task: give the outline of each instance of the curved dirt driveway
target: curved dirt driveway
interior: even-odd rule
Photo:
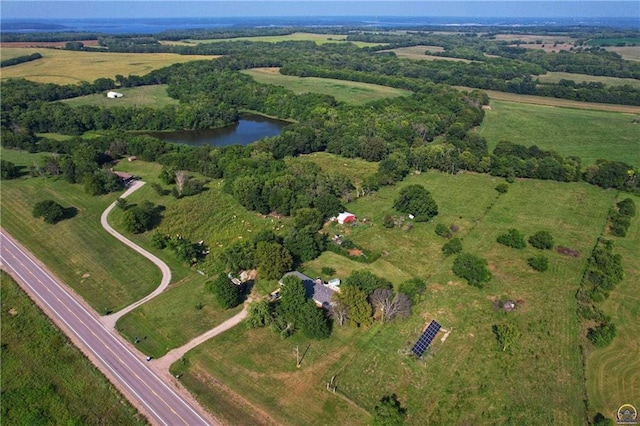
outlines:
[[[135,302],[119,311],[106,316],[101,316],[100,319],[105,326],[114,329],[118,319],[142,304],[162,293],[170,283],[172,277],[170,269],[167,264],[156,256],[142,248],[126,238],[115,230],[107,221],[108,216],[115,207],[116,203],[115,201],[101,214],[101,224],[104,229],[120,241],[151,261],[161,270],[162,278],[160,285],[151,293],[145,297]],[[125,198],[145,184],[145,182],[139,181],[134,181],[129,187],[119,198]]]

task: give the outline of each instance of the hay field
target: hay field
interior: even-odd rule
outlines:
[[[593,416],[597,411],[609,416],[623,403],[631,403],[637,406],[640,399],[640,358],[638,354],[638,337],[640,333],[640,299],[637,294],[640,279],[640,216],[635,216],[632,221],[627,237],[623,238],[609,237],[615,241],[615,251],[623,256],[623,264],[626,278],[612,291],[608,300],[603,303],[603,311],[612,317],[617,329],[617,336],[609,347],[594,350],[587,355],[586,362],[587,371],[586,382],[590,408]],[[640,205],[640,197],[632,196],[636,206]],[[627,198],[628,194],[620,194],[619,199]]]
[[[339,101],[351,104],[360,105],[370,101],[391,97],[409,95],[411,92],[386,86],[342,80],[313,77],[302,77],[283,75],[279,73],[279,68],[256,68],[242,71],[241,72],[251,76],[258,82],[268,84],[283,86],[297,94],[308,93],[319,93],[333,96]]]
[[[640,114],[640,107],[638,106],[585,102],[562,99],[542,96],[528,95],[523,95],[512,93],[489,90],[485,90],[462,86],[455,86],[457,89],[467,91],[480,90],[488,94],[491,100],[505,101],[524,104],[541,105],[575,109],[580,109],[602,111],[618,112],[632,114]]]
[[[267,36],[243,37],[239,37],[224,39],[208,39],[204,40],[190,39],[185,41],[190,44],[195,43],[211,43],[227,41],[244,41],[265,42],[274,43],[286,41],[312,41],[319,45],[327,43],[347,43],[346,35],[342,34],[322,34],[299,32],[288,34],[289,35]],[[351,42],[359,47],[376,46],[383,44],[384,43],[374,43],[355,41],[357,42]]]
[[[388,50],[395,53],[398,58],[403,58],[415,60],[443,60],[463,62],[467,63],[476,62],[471,60],[460,58],[444,57],[432,55],[426,55],[424,51],[439,52],[443,52],[444,48],[437,46],[432,46],[421,45],[417,46],[404,47]]]
[[[633,123],[634,115],[624,113],[555,107],[542,105],[531,105],[514,102],[491,101],[491,110],[485,111],[485,117],[478,129],[479,134],[486,138],[491,152],[499,141],[504,140],[527,146],[536,145],[542,149],[553,150],[564,156],[574,155],[582,158],[583,165],[591,164],[598,159],[604,159],[620,161],[636,166],[640,165],[640,125]]]
[[[543,83],[557,83],[561,80],[572,80],[577,83],[588,82],[598,82],[610,86],[629,85],[633,87],[640,88],[640,80],[631,78],[623,78],[600,76],[594,76],[585,74],[581,74],[564,72],[547,72],[546,74],[540,75],[537,78]]]
[[[197,60],[212,59],[216,56],[182,55],[163,53],[112,53],[67,51],[58,49],[26,48],[12,48],[7,50],[7,54],[20,56],[32,54],[38,52],[43,56],[41,59],[9,67],[2,68],[2,79],[11,78],[25,78],[36,82],[62,84],[74,84],[83,81],[92,82],[99,78],[113,78],[117,75],[144,75],[152,71],[172,64]]]

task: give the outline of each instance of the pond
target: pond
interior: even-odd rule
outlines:
[[[148,134],[166,142],[193,145],[201,145],[224,146],[237,144],[242,145],[247,145],[266,137],[277,136],[289,123],[282,121],[268,118],[263,116],[251,114],[243,114],[237,124],[222,128],[214,129],[186,130],[166,132],[153,132]]]

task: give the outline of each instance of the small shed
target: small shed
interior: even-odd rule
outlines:
[[[337,222],[340,224],[351,223],[355,221],[356,220],[356,216],[348,212],[343,212],[339,214],[337,218]]]
[[[123,94],[119,92],[111,91],[110,90],[107,94],[107,97],[110,98],[114,99],[115,98],[119,98],[123,97]]]

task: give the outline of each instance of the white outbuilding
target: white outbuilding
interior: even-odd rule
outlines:
[[[119,98],[123,97],[123,94],[118,92],[113,91],[109,91],[107,94],[107,97],[110,98]]]

